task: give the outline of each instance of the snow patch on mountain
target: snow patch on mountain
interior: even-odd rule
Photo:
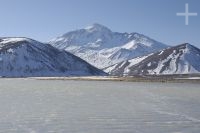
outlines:
[[[131,70],[130,68],[134,65],[140,62],[149,56],[153,54],[149,54],[149,55],[138,57],[128,60],[118,63],[103,69],[105,72],[111,74],[111,75],[124,76],[128,75],[128,74]],[[122,68],[123,72],[120,71]],[[117,73],[119,74],[116,74]]]

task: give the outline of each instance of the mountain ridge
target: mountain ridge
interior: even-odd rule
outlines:
[[[59,50],[48,44],[41,43],[32,39],[26,38],[0,38],[0,76],[5,77],[14,77],[47,76],[81,76],[102,75],[106,75],[105,73],[98,69],[92,66],[83,60],[65,51],[63,51]]]
[[[128,76],[135,75],[152,75],[157,74],[155,75],[168,74],[183,74],[200,73],[200,49],[188,43],[183,43],[185,44],[182,44],[159,51],[145,56],[136,58],[119,63],[107,68],[104,70],[112,75]],[[139,60],[138,62],[136,61]]]

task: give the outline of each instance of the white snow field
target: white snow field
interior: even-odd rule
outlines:
[[[200,84],[178,83],[145,83],[123,82],[99,81],[84,81],[62,80],[46,80],[24,79],[0,79],[0,133],[200,133]]]

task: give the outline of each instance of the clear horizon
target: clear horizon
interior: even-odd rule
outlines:
[[[177,45],[183,43],[189,43],[200,48],[200,16],[200,7],[199,9],[200,1],[196,0],[191,1],[185,0],[151,0],[148,2],[144,0],[127,0],[123,1],[119,0],[79,0],[45,0],[41,1],[37,0],[0,0],[2,6],[0,9],[0,13],[1,17],[0,26],[1,31],[0,34],[1,37],[27,37],[44,42],[47,42],[52,39],[68,32],[86,27],[94,23],[98,23],[103,25],[115,32],[138,32],[158,41],[170,45]],[[193,16],[189,17],[189,25],[185,26],[185,17],[180,16],[176,16],[176,13],[185,12],[185,4],[189,3],[189,12],[194,12],[198,13],[198,16]]]

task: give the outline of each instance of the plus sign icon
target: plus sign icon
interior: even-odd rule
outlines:
[[[195,13],[189,12],[189,5],[187,2],[185,5],[185,12],[183,13],[178,13],[175,15],[180,16],[184,16],[185,18],[185,25],[189,25],[189,17],[192,16],[196,16],[199,14]]]

